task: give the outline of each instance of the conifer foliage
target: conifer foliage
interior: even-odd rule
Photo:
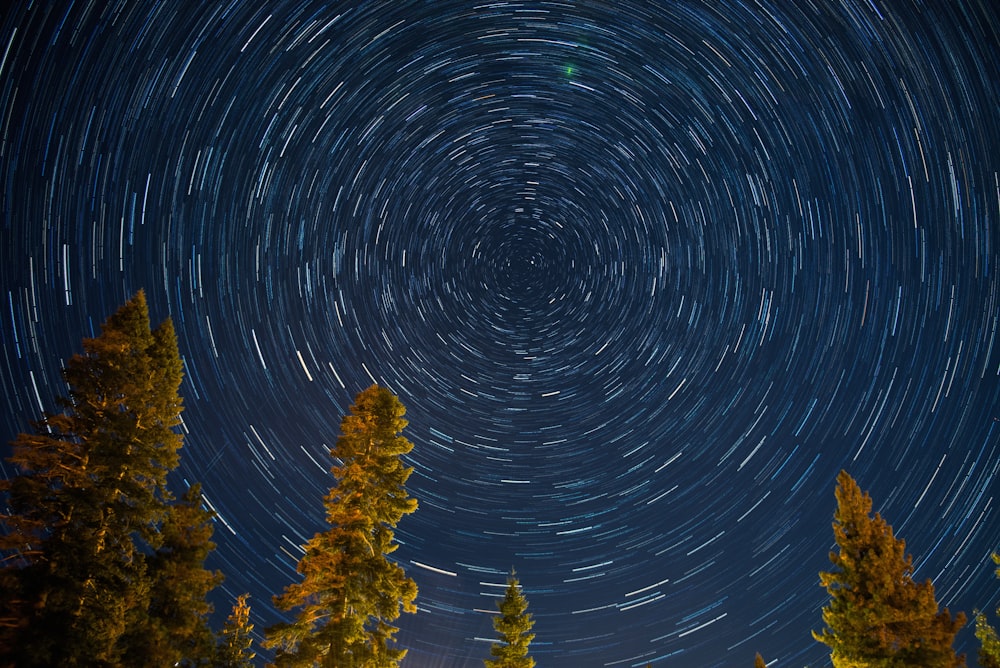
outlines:
[[[515,572],[512,570],[507,582],[505,596],[498,604],[500,614],[493,620],[494,629],[499,634],[501,642],[492,644],[490,651],[493,659],[484,661],[486,668],[534,668],[535,660],[528,655],[529,645],[536,635],[531,632],[534,622],[531,614],[527,612],[528,602],[523,593]]]
[[[252,648],[253,642],[252,633],[254,625],[249,622],[250,612],[250,607],[248,603],[249,594],[244,594],[239,596],[222,630],[215,663],[215,668],[249,668],[253,666],[252,661],[256,655]]]
[[[131,625],[127,640],[126,664],[134,665],[191,666],[214,654],[215,638],[207,620],[213,609],[206,596],[224,580],[220,572],[204,569],[204,562],[215,547],[212,541],[214,513],[202,507],[201,487],[197,483],[188,488],[180,500],[172,505],[161,527],[161,544],[157,551],[147,557],[147,572],[150,582],[147,607]]]
[[[403,487],[412,471],[400,459],[412,449],[412,443],[400,434],[406,424],[405,409],[396,396],[385,388],[374,385],[359,394],[341,424],[341,433],[331,454],[336,459],[332,471],[337,483],[323,500],[329,529],[316,535],[306,544],[297,568],[303,580],[287,587],[274,601],[278,609],[297,612],[294,620],[267,629],[265,646],[275,649],[276,666],[326,666],[340,668],[388,668],[397,666],[406,650],[395,648],[393,623],[401,611],[415,612],[416,585],[388,555],[395,550],[394,528],[404,515],[414,512],[418,504]]]
[[[814,638],[830,647],[834,668],[956,668],[964,665],[964,658],[956,655],[952,647],[956,633],[966,620],[960,612],[953,620],[947,609],[939,611],[931,581],[917,583],[912,580],[912,557],[904,554],[905,542],[894,536],[892,528],[877,513],[871,517],[872,500],[846,472],[842,471],[837,478],[836,498],[838,506],[834,516],[833,530],[838,551],[830,554],[833,570],[820,573],[820,581],[832,598],[822,612],[826,627],[819,633],[813,632]]]
[[[984,613],[979,612],[975,614],[976,627],[975,634],[980,643],[978,658],[982,668],[1000,668],[1000,638],[995,630],[989,623]],[[995,564],[1000,565],[1000,555],[995,553],[991,556]],[[996,571],[996,575],[1000,578],[1000,567]],[[996,614],[1000,614],[999,607]]]
[[[766,668],[766,663],[760,653],[757,653],[755,656],[754,668]]]
[[[183,437],[174,430],[180,424],[182,365],[171,320],[151,330],[145,294],[139,292],[103,323],[100,336],[83,340],[83,353],[72,356],[63,372],[69,393],[59,400],[61,412],[45,413],[33,432],[17,436],[10,459],[19,475],[0,483],[6,503],[2,521],[0,584],[0,664],[13,663],[19,666],[121,666],[139,629],[162,628],[169,649],[163,656],[180,659],[192,646],[184,628],[164,629],[150,619],[164,599],[150,603],[163,588],[160,577],[175,577],[176,569],[161,569],[174,549],[168,541],[187,530],[173,521],[166,475],[177,466]],[[203,519],[192,507],[182,511],[192,520],[204,554],[211,549]],[[198,593],[214,585],[212,575],[197,588]],[[205,609],[191,611],[197,618]]]

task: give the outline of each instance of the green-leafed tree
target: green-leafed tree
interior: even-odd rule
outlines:
[[[964,657],[957,656],[952,647],[956,633],[966,621],[961,612],[953,619],[946,608],[940,612],[930,580],[920,583],[913,582],[912,557],[905,554],[905,542],[894,536],[892,528],[877,513],[871,517],[872,500],[845,471],[839,473],[835,495],[838,505],[834,516],[833,531],[838,550],[829,554],[834,570],[819,573],[821,582],[831,597],[822,615],[827,628],[813,634],[817,640],[829,646],[834,668],[956,668],[964,665]]]
[[[1000,638],[995,630],[989,623],[984,613],[979,612],[975,614],[976,626],[975,634],[980,642],[980,648],[978,654],[979,663],[984,668],[1000,668]],[[1000,565],[1000,555],[995,553],[991,555],[995,564]],[[996,576],[1000,578],[1000,567],[996,571]],[[1000,607],[996,612],[1000,616]]]
[[[397,397],[377,384],[359,393],[341,424],[341,433],[331,453],[335,460],[332,472],[337,482],[324,499],[328,529],[315,535],[306,545],[297,569],[303,580],[287,587],[273,602],[282,611],[297,611],[293,621],[276,625],[266,630],[265,646],[275,649],[275,664],[281,668],[295,666],[323,666],[341,668],[395,668],[406,653],[394,645],[395,622],[401,611],[415,612],[416,584],[388,555],[395,550],[394,529],[404,515],[414,512],[418,503],[409,496],[404,486],[412,471],[400,458],[414,447],[400,432],[406,426],[405,409]]]
[[[254,625],[249,622],[250,612],[250,607],[248,603],[249,594],[243,594],[238,597],[222,630],[217,652],[215,668],[252,668],[256,653],[252,650],[253,642],[252,633]]]
[[[528,602],[523,593],[515,573],[513,569],[508,579],[504,598],[498,602],[499,614],[493,620],[494,629],[499,635],[500,642],[493,643],[490,649],[492,659],[483,660],[486,668],[533,668],[536,662],[528,653],[530,644],[536,635],[532,631],[534,622],[531,614],[527,612]]]
[[[180,500],[171,505],[161,529],[161,546],[147,558],[147,576],[150,586],[146,610],[138,610],[123,641],[126,648],[126,663],[130,665],[201,666],[211,664],[215,653],[215,639],[207,619],[213,609],[206,597],[223,579],[220,572],[207,570],[203,564],[216,545],[212,542],[214,513],[202,506],[201,486],[197,483],[188,488]]]
[[[759,652],[755,654],[754,668],[766,668],[766,663]]]
[[[182,438],[174,429],[180,424],[182,365],[171,320],[151,330],[144,293],[138,293],[104,322],[100,336],[83,340],[83,353],[72,356],[63,372],[69,395],[59,400],[61,411],[45,414],[32,433],[20,434],[13,443],[11,461],[19,474],[0,483],[0,491],[6,498],[0,547],[4,556],[0,588],[0,664],[12,662],[19,666],[118,666],[122,660],[121,640],[131,619],[141,618],[150,590],[144,555],[160,547],[160,528],[168,512],[167,473],[177,466]]]

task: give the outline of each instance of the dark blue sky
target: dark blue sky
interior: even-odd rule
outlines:
[[[324,526],[320,499],[332,483],[328,453],[353,395],[375,381],[392,389],[408,409],[412,492],[421,508],[400,523],[398,559],[419,584],[419,613],[400,620],[407,667],[480,666],[493,634],[489,618],[507,571],[516,567],[536,618],[534,652],[541,666],[749,666],[757,650],[775,666],[825,665],[826,651],[810,637],[826,599],[816,573],[828,565],[835,475],[847,468],[913,552],[918,579],[933,578],[940,602],[966,612],[1000,606],[989,554],[1000,546],[1000,342],[996,341],[1000,308],[1000,19],[984,2],[353,2],[149,2],[16,3],[0,17],[0,329],[3,433],[12,438],[64,391],[58,369],[107,315],[139,288],[145,288],[154,320],[173,317],[185,363],[185,451],[176,483],[199,481],[218,517],[214,564],[228,575],[216,601],[221,611],[248,590],[258,631],[277,620],[269,599],[293,579],[300,545]],[[967,628],[959,643],[974,665],[975,644]]]

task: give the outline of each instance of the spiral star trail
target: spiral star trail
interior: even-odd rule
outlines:
[[[65,391],[58,370],[115,307],[143,287],[154,319],[173,318],[185,367],[185,447],[176,483],[199,481],[217,517],[214,565],[228,576],[214,600],[221,615],[247,590],[258,632],[279,618],[269,599],[294,579],[300,545],[324,526],[321,498],[331,485],[329,450],[352,396],[375,381],[394,391],[408,409],[412,490],[421,508],[399,525],[397,559],[419,585],[418,613],[399,620],[407,667],[478,666],[489,656],[492,611],[509,569],[516,568],[536,620],[532,653],[542,666],[749,666],[755,651],[778,666],[828,665],[825,648],[810,638],[826,599],[816,573],[828,566],[835,475],[847,468],[913,552],[917,579],[933,578],[940,603],[967,612],[1000,606],[989,554],[1000,547],[1000,344],[997,340],[1000,292],[1000,21],[989,2],[700,2],[272,2],[184,3],[153,1],[13,3],[0,26],[3,427],[9,441]],[[956,644],[975,666],[976,641],[967,627]]]

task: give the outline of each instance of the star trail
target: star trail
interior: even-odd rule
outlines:
[[[328,452],[354,394],[376,381],[396,393],[408,410],[412,493],[421,508],[399,524],[397,558],[419,585],[418,613],[400,619],[406,667],[474,667],[490,656],[491,610],[515,567],[536,620],[532,652],[540,666],[750,666],[756,651],[777,666],[829,665],[825,648],[810,637],[826,599],[816,573],[828,566],[836,473],[848,469],[913,553],[917,579],[932,578],[941,604],[968,613],[1000,606],[990,553],[1000,548],[1000,277],[1000,20],[990,2],[869,1],[491,2],[91,2],[14,2],[0,20],[0,258],[3,440],[10,440],[65,391],[59,369],[104,318],[139,288],[145,289],[154,321],[173,317],[184,362],[184,449],[176,483],[199,481],[217,518],[212,564],[228,577],[214,599],[221,615],[247,590],[258,632],[279,618],[269,599],[294,579],[301,545],[324,526],[321,498],[333,482]],[[974,666],[977,645],[968,626],[956,644]]]

